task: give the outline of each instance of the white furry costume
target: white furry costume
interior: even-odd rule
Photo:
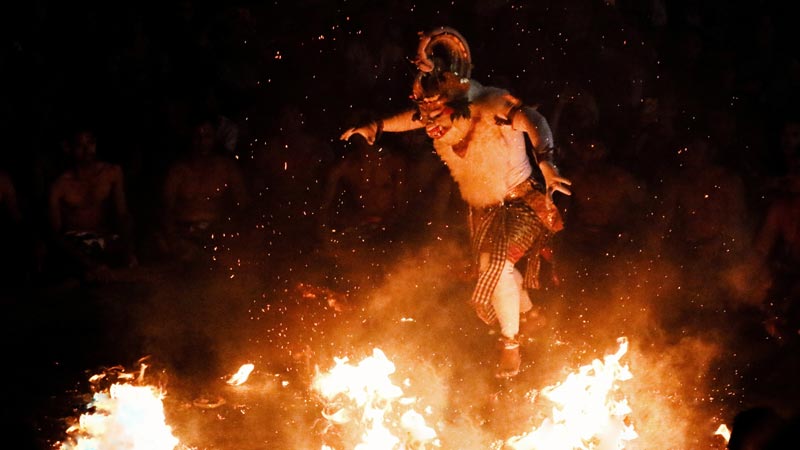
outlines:
[[[452,128],[443,136],[433,142],[436,151],[447,166],[458,185],[462,196],[474,211],[481,211],[484,217],[473,224],[473,247],[479,263],[480,275],[472,300],[481,319],[488,323],[499,322],[503,337],[514,338],[519,330],[519,314],[530,309],[531,305],[515,263],[525,253],[531,252],[526,279],[531,280],[538,275],[538,254],[549,233],[535,212],[522,197],[509,201],[510,193],[525,183],[531,183],[532,166],[526,151],[524,133],[511,128],[509,119],[513,111],[521,106],[521,102],[504,90],[485,86],[471,79],[468,95],[470,117],[454,119]],[[531,190],[527,195],[543,196],[542,192]],[[528,285],[536,283],[529,280]]]
[[[442,138],[434,141],[434,146],[439,156],[449,168],[452,176],[458,184],[462,197],[472,207],[480,208],[501,203],[511,189],[531,176],[532,168],[526,153],[524,134],[513,130],[508,126],[498,126],[496,118],[507,119],[511,110],[520,105],[520,101],[504,90],[480,85],[477,81],[471,80],[468,94],[471,118],[458,118],[453,123],[453,128]],[[467,139],[465,156],[459,156],[452,147],[461,143]]]

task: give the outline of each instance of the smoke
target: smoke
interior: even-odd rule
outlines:
[[[721,405],[713,403],[714,380],[711,373],[721,353],[721,337],[708,329],[686,323],[677,329],[664,326],[682,321],[681,307],[673,303],[681,283],[680,271],[665,262],[650,260],[635,252],[633,257],[616,256],[607,263],[594,259],[592,267],[579,267],[580,261],[563,260],[561,268],[564,281],[531,294],[544,319],[525,344],[523,373],[511,383],[499,383],[492,375],[497,351],[492,330],[478,320],[467,303],[474,281],[468,275],[469,256],[457,240],[446,240],[407,249],[386,267],[382,280],[374,289],[360,291],[350,299],[354,317],[332,323],[325,334],[330,343],[315,355],[321,371],[335,356],[364,355],[379,346],[397,366],[397,378],[411,380],[406,394],[419,398],[430,411],[446,448],[487,448],[491,443],[526,431],[549,412],[543,405],[532,402],[530,393],[561,381],[568,372],[615,350],[617,337],[627,336],[633,345],[626,359],[635,377],[622,388],[634,410],[631,419],[640,435],[631,448],[685,448],[714,441],[712,434],[722,417]],[[591,281],[571,277],[566,271],[589,273]]]
[[[628,336],[632,347],[625,358],[634,376],[621,387],[633,410],[631,418],[640,437],[630,443],[630,448],[650,448],[667,449],[720,447],[721,441],[712,432],[732,414],[731,385],[717,375],[729,345],[734,345],[733,339],[718,328],[718,323],[731,313],[719,299],[721,289],[710,275],[700,272],[691,278],[681,265],[639,249],[609,248],[598,257],[566,256],[563,268],[567,274],[562,295],[552,304],[557,320],[556,327],[580,354],[597,356],[605,351],[616,336]]]
[[[670,344],[638,346],[630,353],[630,364],[636,375],[625,387],[629,400],[634,409],[633,418],[639,437],[633,444],[634,449],[654,448],[654,443],[658,443],[658,448],[671,449],[707,447],[714,439],[712,434],[720,423],[719,411],[710,404],[711,389],[709,375],[712,364],[720,353],[719,345],[695,336],[689,336]]]
[[[686,318],[697,292],[688,292],[679,267],[632,250],[593,259],[567,254],[556,265],[562,280],[559,286],[548,283],[530,296],[544,319],[530,331],[523,345],[523,372],[511,382],[501,382],[492,377],[498,349],[493,329],[480,322],[467,302],[475,280],[470,276],[468,246],[459,236],[398,247],[364,246],[346,260],[310,255],[304,259],[239,267],[232,271],[221,263],[206,276],[163,274],[145,305],[140,305],[135,321],[146,352],[163,361],[171,379],[172,418],[180,424],[175,431],[184,442],[189,437],[227,449],[235,440],[242,449],[255,440],[295,448],[318,448],[324,431],[323,404],[308,387],[313,373],[331,368],[334,357],[347,356],[356,361],[379,347],[397,367],[396,381],[409,380],[404,393],[417,399],[446,448],[481,449],[530,429],[550,412],[530,393],[561,381],[569,372],[615,350],[617,337],[627,336],[632,348],[622,361],[629,364],[634,377],[621,387],[633,410],[631,419],[640,436],[630,448],[693,448],[712,441],[716,425],[732,414],[719,396],[721,380],[714,371],[730,339],[707,326],[717,309]],[[250,381],[238,389],[225,386],[223,379],[247,361],[257,365]],[[211,412],[190,407],[196,398],[224,398],[227,404]],[[238,430],[237,439],[230,438],[231,426]]]

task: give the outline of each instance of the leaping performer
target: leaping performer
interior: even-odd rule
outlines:
[[[420,42],[415,63],[419,71],[414,81],[412,98],[417,106],[393,116],[348,129],[340,136],[343,141],[358,133],[372,145],[384,132],[403,132],[424,127],[438,154],[448,168],[470,210],[469,214],[472,248],[479,271],[471,302],[481,320],[492,326],[499,323],[501,347],[496,375],[501,378],[511,378],[519,373],[521,362],[519,333],[520,316],[532,308],[526,289],[537,287],[541,252],[551,237],[563,227],[560,215],[551,198],[556,191],[570,196],[570,181],[560,175],[553,161],[554,146],[552,133],[546,119],[533,107],[527,106],[504,89],[485,86],[470,78],[472,65],[470,51],[465,39],[454,29],[443,27],[420,35]],[[534,179],[533,165],[526,151],[525,134],[531,140],[535,164],[541,172],[545,187]],[[526,259],[524,278],[516,265]]]

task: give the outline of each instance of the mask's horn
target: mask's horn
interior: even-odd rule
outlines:
[[[460,79],[469,79],[472,67],[470,50],[465,38],[457,31],[448,27],[442,27],[427,33],[420,33],[420,41],[416,58],[414,62],[421,73],[451,73]]]

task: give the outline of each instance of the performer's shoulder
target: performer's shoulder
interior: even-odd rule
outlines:
[[[469,98],[472,103],[480,103],[489,102],[493,100],[511,94],[505,89],[492,86],[486,86],[475,80],[470,80]]]
[[[513,109],[520,106],[523,103],[517,97],[511,94],[508,90],[491,86],[484,86],[472,80],[470,90],[470,103],[485,110],[491,111],[495,114],[504,117]]]

